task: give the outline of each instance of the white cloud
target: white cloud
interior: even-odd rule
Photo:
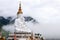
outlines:
[[[59,29],[60,31],[60,0],[21,0],[22,2],[22,7],[24,16],[25,15],[31,16],[40,22],[40,26],[39,24],[38,29],[36,26],[32,28],[35,30],[34,28],[36,28],[36,31],[40,32],[41,33],[46,37],[47,36],[52,37],[54,37],[56,35],[57,38],[60,37],[59,34],[60,36],[59,31],[60,33]],[[17,10],[18,8],[18,4],[17,6],[18,2],[17,0],[0,0],[0,11],[1,9],[0,13],[1,11],[0,15],[7,16],[11,16],[16,15]],[[40,30],[40,29],[41,29],[42,30]],[[54,34],[53,35],[53,33],[54,33]],[[51,36],[51,35],[52,35],[53,36]],[[38,31],[38,30],[39,30],[39,31]]]
[[[46,37],[50,36],[51,38],[54,38],[55,37],[55,38],[59,38],[59,36],[60,34],[59,34],[60,31],[59,30],[60,27],[59,26],[60,26],[59,22],[60,23],[60,1],[59,0],[41,0],[39,4],[36,5],[35,3],[33,6],[31,5],[29,6],[29,5],[25,5],[28,6],[29,8],[28,10],[30,11],[26,14],[31,13],[29,15],[31,16],[40,22],[40,26],[38,26],[38,28],[37,27],[33,27],[36,28],[37,31],[38,31],[38,29],[41,29],[39,30],[40,33],[42,33]],[[55,33],[53,34],[53,33]],[[49,35],[47,36],[47,35]],[[41,31],[40,30],[41,30]],[[55,36],[56,36],[56,37]]]

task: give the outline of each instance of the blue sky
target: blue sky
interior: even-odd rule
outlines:
[[[59,38],[60,37],[60,33],[59,33],[60,31],[59,30],[60,30],[60,0],[21,0],[21,3],[22,3],[23,14],[24,16],[30,16],[34,18],[40,23],[38,26],[38,29],[37,26],[35,25],[35,27],[33,27],[33,30],[35,30],[36,27],[36,31],[37,31],[43,34],[45,37],[48,37],[48,36],[52,38],[55,38],[56,35],[56,38]],[[19,5],[19,2],[20,0],[0,0],[0,16],[5,16],[6,18],[7,16],[16,16],[16,13],[17,13],[18,9],[19,6],[18,5]],[[34,25],[33,26],[34,26]]]

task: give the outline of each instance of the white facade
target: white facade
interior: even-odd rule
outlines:
[[[18,33],[19,31],[26,32],[31,32],[31,30],[29,29],[25,23],[24,18],[22,15],[23,14],[19,14],[16,20],[15,21],[15,29]]]

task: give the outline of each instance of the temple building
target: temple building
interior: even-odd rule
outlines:
[[[17,13],[17,17],[14,24],[15,29],[14,33],[10,33],[7,39],[10,40],[41,40],[40,36],[42,35],[38,34],[37,34],[33,32],[33,31],[28,28],[24,20],[25,20],[23,16],[22,15],[23,13],[21,7],[21,3],[20,1],[19,8]]]

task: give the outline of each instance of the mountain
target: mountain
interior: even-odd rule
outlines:
[[[25,17],[25,21],[30,22],[28,21],[32,21],[32,23],[38,23],[35,19],[29,16],[25,16],[24,19]]]
[[[2,25],[6,25],[9,24],[10,20],[8,19],[3,18],[5,17],[0,16],[0,22]]]
[[[16,18],[10,17],[4,18],[6,17],[0,16],[0,23],[3,25],[7,25],[12,23],[13,24]],[[27,17],[23,17],[25,18],[25,22],[29,22],[32,21],[32,23],[38,23],[35,19],[29,16],[25,16]]]

